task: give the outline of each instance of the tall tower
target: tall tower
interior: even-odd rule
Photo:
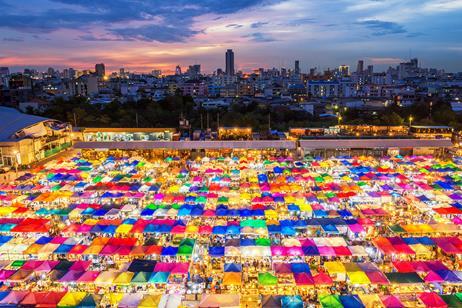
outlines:
[[[363,60],[359,60],[357,66],[356,74],[357,73],[362,73],[364,70],[364,62]]]
[[[234,61],[234,53],[232,49],[228,49],[226,52],[225,56],[226,68],[226,75],[227,75],[231,76],[235,74]]]
[[[95,65],[95,71],[97,76],[100,77],[104,77],[105,75],[105,65],[102,63],[100,63]]]
[[[300,75],[300,62],[299,60],[295,60],[295,69],[294,71],[295,75]]]

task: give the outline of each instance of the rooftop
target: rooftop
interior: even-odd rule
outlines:
[[[2,119],[0,122],[0,141],[8,141],[12,140],[12,135],[21,130],[39,123],[50,120],[50,119],[38,116],[26,114],[22,113],[16,109],[12,108],[4,107],[0,107],[0,119]]]

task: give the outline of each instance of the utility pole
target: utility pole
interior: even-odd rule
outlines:
[[[207,130],[209,129],[209,112],[207,112],[206,116],[206,120]]]
[[[200,118],[200,123],[201,131],[203,131],[203,115],[201,111]]]
[[[270,133],[271,131],[271,115],[269,111],[268,116],[268,129]]]
[[[77,127],[77,121],[75,112],[73,112],[74,123],[74,127]]]
[[[217,132],[220,126],[220,115],[218,111],[217,114]]]
[[[139,127],[138,118],[138,113],[137,112],[135,113],[136,127],[138,128]]]

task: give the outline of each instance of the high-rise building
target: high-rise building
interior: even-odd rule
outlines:
[[[0,77],[4,77],[9,75],[10,74],[9,69],[8,67],[0,67]]]
[[[177,65],[175,69],[175,75],[182,75],[182,71],[180,65]]]
[[[341,76],[346,77],[344,76],[349,76],[349,69],[350,69],[348,65],[340,65],[338,69],[339,72]]]
[[[225,56],[226,68],[226,75],[228,75],[230,76],[235,74],[234,61],[234,53],[232,49],[228,49],[226,52]]]
[[[295,72],[294,70],[295,75],[300,75],[300,62],[299,60],[295,60]]]
[[[47,73],[49,77],[53,77],[55,73],[54,69],[51,67],[49,67],[47,71]]]
[[[153,70],[152,71],[152,75],[157,78],[158,78],[162,75],[162,71],[159,69],[155,69]]]
[[[368,65],[367,67],[367,71],[368,75],[372,75],[373,73],[373,65]]]
[[[100,63],[95,65],[95,71],[97,76],[100,77],[104,77],[105,75],[105,65],[102,63]]]
[[[364,70],[364,62],[363,60],[359,60],[357,66],[356,74],[357,73],[362,73]]]
[[[191,79],[195,79],[195,78],[199,77],[199,76],[201,72],[201,68],[200,64],[193,64],[195,65],[190,65],[188,69],[188,74]]]

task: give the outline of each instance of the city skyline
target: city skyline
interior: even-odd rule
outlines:
[[[95,63],[105,63],[107,72],[116,71],[122,67],[130,71],[149,72],[154,69],[160,69],[168,73],[173,72],[177,64],[183,67],[196,63],[201,65],[202,72],[210,73],[219,68],[225,69],[223,50],[234,49],[236,70],[248,71],[261,67],[282,67],[293,68],[294,60],[300,60],[300,70],[305,73],[309,67],[332,68],[345,64],[354,67],[359,58],[381,70],[417,56],[424,66],[440,68],[453,72],[462,70],[462,46],[458,40],[462,33],[462,0],[407,1],[387,0],[365,0],[355,1],[345,0],[319,1],[295,0],[245,0],[226,3],[210,0],[192,1],[182,0],[173,6],[164,0],[154,4],[129,0],[105,1],[30,0],[19,4],[9,0],[2,0],[0,4],[0,66],[8,66],[13,71],[19,71],[26,67],[45,69],[50,66],[58,68],[73,67],[77,69],[92,69]]]

